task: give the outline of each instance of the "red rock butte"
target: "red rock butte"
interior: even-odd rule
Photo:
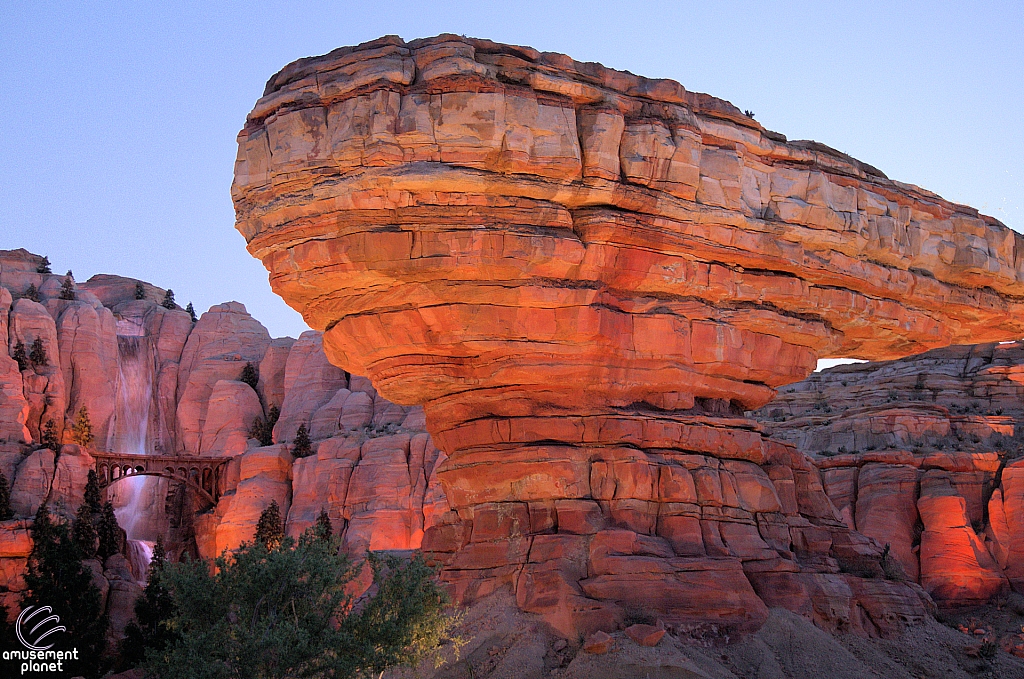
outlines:
[[[806,378],[821,357],[893,358],[949,344],[1005,340],[1024,336],[1024,242],[997,221],[917,187],[889,180],[878,170],[818,143],[788,141],[720,99],[558,54],[449,35],[407,42],[393,36],[292,63],[272,78],[240,133],[233,190],[238,229],[269,271],[272,288],[321,331],[329,360],[353,373],[368,376],[384,398],[424,406],[428,428],[449,459],[438,474],[451,510],[422,540],[461,601],[510,584],[520,605],[568,633],[613,625],[635,607],[694,630],[743,631],[757,628],[775,604],[803,613],[823,627],[884,634],[897,623],[922,618],[930,601],[919,587],[893,579],[865,578],[862,564],[878,564],[882,546],[847,527],[823,491],[816,467],[792,447],[769,441],[743,412],[764,406],[780,386]]]

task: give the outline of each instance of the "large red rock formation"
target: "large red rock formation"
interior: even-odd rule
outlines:
[[[1021,565],[1024,554],[1024,525],[1019,522],[1024,432],[1018,424],[1024,416],[1024,342],[940,348],[898,361],[839,366],[782,389],[780,395],[756,414],[774,438],[791,443],[816,458],[828,494],[849,526],[888,545],[907,573],[943,604],[982,603],[1010,588],[1024,591]]]
[[[438,473],[452,511],[424,535],[424,547],[445,564],[445,577],[464,601],[509,584],[522,605],[569,633],[607,625],[635,606],[679,624],[750,630],[766,619],[765,603],[798,609],[826,626],[885,632],[896,620],[923,616],[922,600],[909,585],[842,574],[838,564],[879,557],[880,546],[847,527],[823,490],[816,467],[793,448],[768,441],[742,411],[764,406],[779,386],[800,380],[825,356],[893,357],[958,341],[989,341],[1021,336],[1024,265],[1019,236],[992,219],[916,187],[888,180],[875,169],[812,141],[789,143],[726,103],[665,80],[651,80],[549,53],[451,35],[410,42],[391,37],[293,63],[273,77],[240,133],[233,189],[238,229],[270,272],[271,286],[323,336],[328,359],[349,372],[368,376],[381,395],[399,404],[423,404],[428,429],[449,458]]]

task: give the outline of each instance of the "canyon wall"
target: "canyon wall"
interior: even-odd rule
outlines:
[[[744,412],[766,405],[780,387],[808,376],[821,356],[892,358],[953,343],[1008,340],[1023,334],[1024,249],[1021,237],[994,220],[914,186],[889,180],[878,170],[815,142],[789,142],[725,102],[665,80],[653,80],[525,47],[446,35],[407,43],[393,36],[292,63],[273,77],[239,133],[233,190],[238,229],[269,271],[272,288],[324,335],[326,357],[345,370],[368,376],[379,393],[398,404],[423,405],[427,429],[448,457],[437,473],[451,510],[424,534],[423,549],[444,566],[442,576],[461,602],[509,586],[524,610],[539,613],[565,635],[616,625],[638,608],[691,633],[742,633],[761,626],[769,606],[784,605],[827,627],[878,635],[924,616],[932,600],[912,580],[867,576],[890,561],[883,544],[850,527],[824,491],[817,466],[793,446],[768,440]]]
[[[1024,354],[1023,342],[946,347],[896,361],[839,366],[813,375],[804,381],[784,388],[776,399],[756,413],[765,430],[778,440],[787,441],[813,457],[822,474],[825,489],[847,525],[889,546],[905,570],[940,603],[963,604],[983,602],[1013,590],[1024,593],[1024,529],[1019,518],[1024,491]]]
[[[43,259],[24,250],[0,251],[0,445],[0,467],[10,484],[15,520],[0,523],[0,596],[13,612],[24,589],[23,573],[31,547],[30,520],[42,502],[59,515],[70,517],[80,507],[94,451],[223,457],[230,460],[216,507],[207,507],[183,485],[149,476],[131,507],[122,490],[133,481],[115,482],[108,492],[130,537],[152,541],[161,535],[177,556],[185,552],[211,557],[251,539],[260,513],[275,499],[282,508],[289,534],[298,535],[325,509],[347,545],[356,552],[366,549],[410,550],[420,548],[423,534],[448,508],[434,473],[445,458],[425,432],[422,409],[395,405],[378,395],[367,379],[349,374],[326,361],[319,332],[308,331],[298,338],[274,338],[236,301],[213,306],[195,321],[177,305],[161,306],[166,290],[129,278],[101,274],[74,286],[74,299],[59,299],[64,276],[39,273]],[[140,589],[120,556],[93,568],[99,575],[110,571],[101,592],[119,591],[109,603],[115,637],[131,615],[131,602]],[[87,447],[71,444],[74,420],[83,406],[87,409],[95,438]],[[267,447],[249,436],[254,420],[266,420],[273,408],[281,412]],[[297,429],[304,424],[312,440],[312,455],[296,460],[291,454]],[[28,353],[38,337],[47,361],[14,360],[20,342]],[[56,451],[40,446],[40,436],[50,421],[61,443]],[[258,369],[256,389],[239,380],[247,362]],[[138,284],[145,299],[135,299]]]

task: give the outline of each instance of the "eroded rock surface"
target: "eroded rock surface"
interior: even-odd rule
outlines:
[[[95,465],[90,451],[200,455],[227,458],[219,504],[211,508],[185,485],[159,477],[113,484],[106,492],[130,538],[151,541],[162,535],[174,558],[186,553],[214,556],[252,538],[259,515],[274,499],[280,504],[289,534],[298,535],[325,509],[350,549],[419,549],[424,533],[450,509],[437,481],[436,468],[446,459],[426,435],[422,409],[398,406],[380,397],[367,379],[351,376],[327,361],[318,331],[276,340],[237,301],[214,306],[194,323],[183,309],[161,306],[166,291],[142,281],[104,274],[74,286],[74,300],[59,299],[63,276],[41,273],[42,258],[22,250],[0,252],[0,338],[0,467],[11,485],[12,504],[18,519],[0,525],[0,600],[14,613],[24,588],[23,575],[31,544],[28,521],[44,502],[55,514],[71,517],[82,502],[88,472]],[[92,564],[96,583],[102,590],[113,637],[119,637],[130,616],[142,571],[127,575],[125,563]],[[20,368],[12,356],[19,340],[28,347],[40,337],[47,363]],[[90,416],[94,440],[84,447],[69,443],[75,416],[84,405]],[[268,447],[251,437],[254,423],[266,421],[275,407],[282,413]],[[292,456],[294,435],[301,424],[311,433],[314,455],[297,460]],[[62,443],[55,452],[40,446],[40,427],[52,419]],[[255,389],[240,380],[245,364],[252,363],[258,376]],[[34,284],[40,302],[26,298]]]
[[[953,605],[984,602],[1013,589],[1024,592],[1021,564],[1024,527],[1018,524],[1024,432],[1019,424],[1024,417],[1024,342],[946,347],[897,361],[839,366],[782,389],[780,395],[756,414],[774,438],[791,443],[816,458],[827,492],[848,525],[888,545],[908,575],[918,581],[937,601]]]
[[[840,564],[881,558],[881,545],[849,527],[824,492],[817,468],[794,448],[768,441],[743,412],[767,404],[778,387],[804,378],[823,356],[893,357],[958,341],[992,341],[1021,336],[1022,238],[989,217],[904,183],[818,143],[786,141],[722,101],[661,82],[526,48],[446,35],[407,43],[393,36],[292,63],[272,78],[240,134],[233,189],[238,229],[270,272],[271,286],[316,329],[323,330],[326,356],[349,373],[367,375],[381,395],[401,405],[422,405],[433,440],[449,457],[437,473],[452,510],[423,539],[459,598],[466,601],[511,584],[520,604],[572,635],[609,625],[637,606],[675,622],[751,631],[765,621],[768,603],[802,611],[824,626],[875,633],[924,614],[927,597],[910,585],[841,573]]]

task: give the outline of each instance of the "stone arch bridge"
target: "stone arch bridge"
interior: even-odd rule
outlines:
[[[224,469],[231,458],[188,456],[127,454],[122,453],[92,452],[100,488],[104,490],[114,483],[128,477],[139,476],[156,476],[183,483],[195,490],[198,495],[212,505],[218,501],[223,491]]]

